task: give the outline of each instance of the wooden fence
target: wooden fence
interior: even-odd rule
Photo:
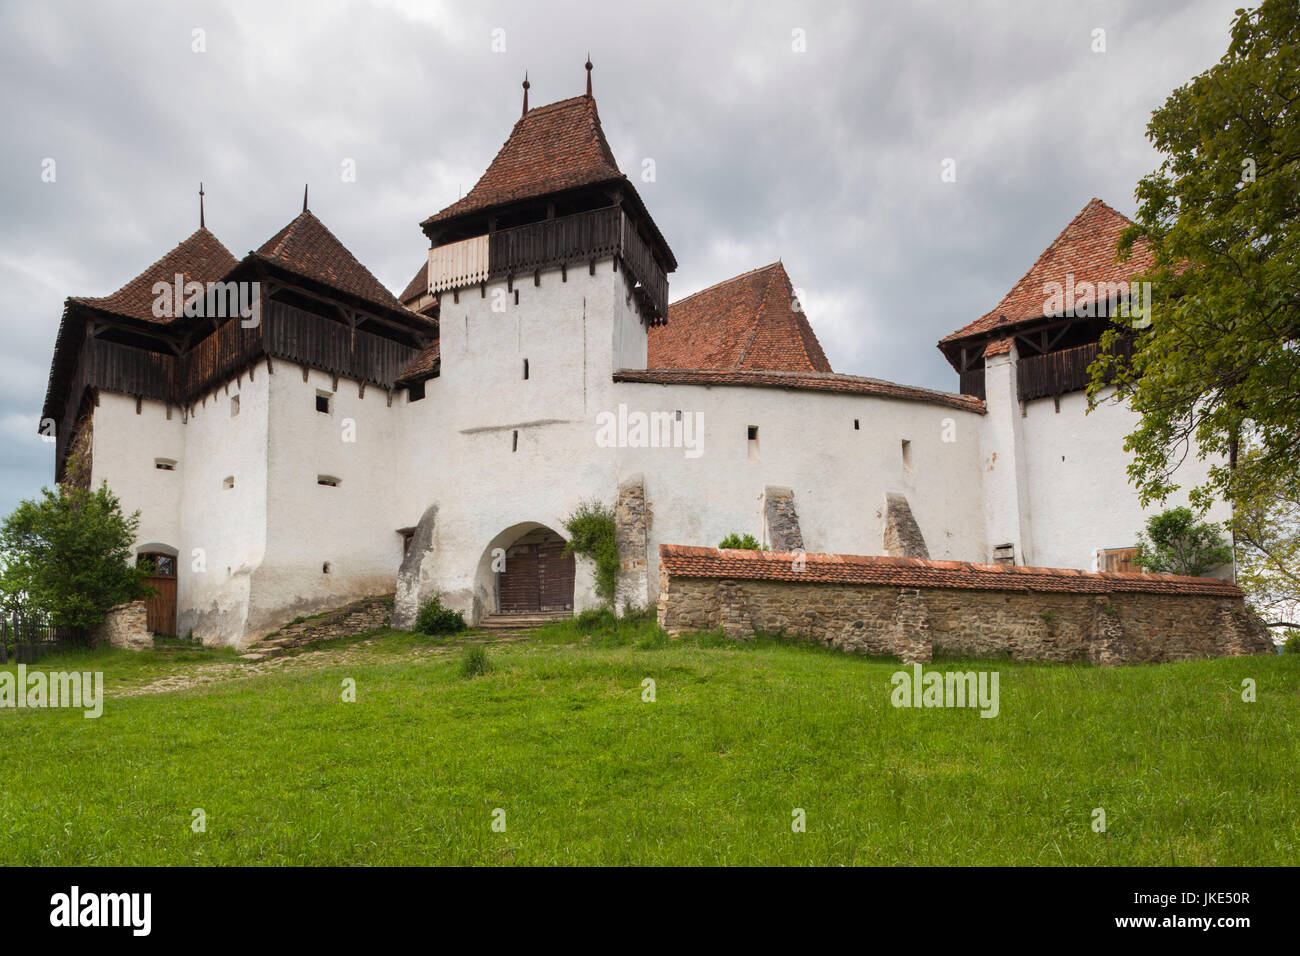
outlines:
[[[74,646],[77,642],[69,631],[56,627],[42,615],[13,611],[0,621],[0,664],[15,663],[32,664],[52,652]]]

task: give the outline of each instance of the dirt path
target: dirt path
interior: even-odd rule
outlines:
[[[373,638],[343,647],[303,651],[299,653],[272,658],[257,663],[225,662],[199,665],[191,669],[162,677],[138,686],[108,691],[110,697],[123,698],[159,694],[241,680],[284,671],[320,669],[328,667],[378,663],[441,656],[460,651],[470,643],[506,644],[527,640],[527,634],[509,634],[484,640],[481,635],[474,635],[463,644],[420,646],[377,654],[369,649],[376,643]]]

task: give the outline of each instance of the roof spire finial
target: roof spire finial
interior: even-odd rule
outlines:
[[[308,211],[308,184],[304,184],[304,188],[303,211],[304,213]]]
[[[526,70],[524,81],[522,85],[523,89],[523,104],[521,116],[526,115],[528,111],[528,91],[530,87],[530,83],[528,79],[528,75]]]
[[[204,193],[203,184],[201,181],[199,193],[200,201],[200,227],[201,229],[205,228],[204,201]]]
[[[588,53],[585,65],[586,74],[586,96],[590,99],[592,96],[592,80],[591,73],[593,65],[590,59],[590,54]]]

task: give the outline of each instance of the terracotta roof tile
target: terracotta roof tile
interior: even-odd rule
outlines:
[[[614,382],[680,385],[763,387],[863,395],[927,402],[983,413],[986,403],[975,397],[898,384],[881,380],[835,373],[767,371],[763,370],[622,369],[614,373]]]
[[[1093,573],[1069,569],[1004,566],[883,556],[782,552],[760,552],[664,544],[659,549],[661,567],[671,575],[689,578],[716,578],[770,580],[809,583],[872,584],[905,587],[930,587],[1009,591],[1040,591],[1104,594],[1118,592],[1197,595],[1238,598],[1243,594],[1233,583],[1214,578],[1118,572]],[[795,558],[803,558],[804,570],[795,571]]]
[[[237,260],[209,230],[202,227],[110,296],[100,297],[72,297],[69,301],[126,317],[162,324],[173,322],[173,317],[156,317],[153,313],[153,304],[157,296],[152,290],[156,282],[163,282],[173,286],[177,274],[183,275],[185,282],[193,281],[202,283],[221,281],[237,264]]]
[[[1152,262],[1149,247],[1141,241],[1135,244],[1127,261],[1119,264],[1115,261],[1119,237],[1132,221],[1099,199],[1093,198],[1044,251],[1029,270],[992,310],[973,322],[940,340],[941,344],[1016,326],[1043,317],[1048,294],[1044,289],[1049,282],[1066,283],[1067,274],[1073,274],[1075,283],[1124,282],[1149,268]],[[1076,299],[1076,306],[1085,305],[1089,299]]]
[[[411,314],[353,255],[312,212],[305,210],[261,246],[253,255],[302,276],[355,296],[385,309]]]
[[[425,225],[511,202],[538,197],[555,192],[623,178],[601,128],[594,98],[582,95],[530,110],[516,122],[510,135],[484,174],[466,196],[425,220]]]
[[[669,305],[666,325],[651,327],[648,339],[648,366],[652,368],[695,369],[744,369],[823,372],[833,371],[802,309],[796,312],[793,286],[780,261],[724,281]]]
[[[403,370],[396,380],[399,385],[421,381],[434,376],[440,368],[440,353],[439,340],[435,339]]]

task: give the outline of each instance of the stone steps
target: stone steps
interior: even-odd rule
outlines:
[[[249,645],[239,659],[250,663],[254,663],[280,656],[289,651],[304,648],[321,641],[347,636],[387,625],[392,598],[386,594],[362,599],[316,615],[295,624],[287,624],[278,631]]]
[[[494,633],[534,630],[545,625],[572,618],[572,612],[567,611],[511,614],[494,614],[485,616],[477,625],[478,629]]]

